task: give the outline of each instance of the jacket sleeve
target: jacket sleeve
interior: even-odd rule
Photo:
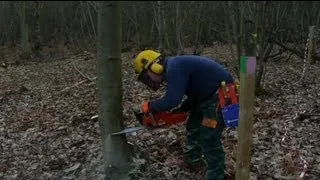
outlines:
[[[157,112],[166,111],[178,106],[182,100],[183,97],[185,93],[186,88],[188,81],[188,75],[183,69],[179,68],[171,68],[170,70],[169,68],[167,75],[166,74],[167,84],[167,89],[165,95],[161,98],[150,102],[150,111],[153,112]]]

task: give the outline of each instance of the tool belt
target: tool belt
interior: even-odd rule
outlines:
[[[184,109],[185,111],[193,109],[193,108],[198,106],[210,98],[217,98],[217,105],[216,112],[214,113],[218,114],[218,111],[221,111],[222,117],[224,121],[225,126],[228,127],[234,128],[238,126],[239,116],[239,83],[235,82],[226,84],[223,80],[220,87],[212,92],[207,96],[204,98],[196,100],[195,98],[188,98],[186,102],[184,104],[185,108]],[[202,122],[204,126],[211,127],[215,127],[216,125],[215,126],[216,121],[212,123],[209,118],[207,121]]]
[[[229,127],[234,128],[238,126],[239,118],[239,83],[236,82],[227,84],[223,81],[222,80],[220,88],[218,90],[219,103],[218,103],[221,110],[224,122],[226,127]]]

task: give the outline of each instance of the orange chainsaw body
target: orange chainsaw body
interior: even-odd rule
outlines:
[[[145,114],[141,113],[135,113],[137,118],[139,122],[145,126],[149,126],[154,127],[164,126],[176,124],[184,122],[187,118],[188,114],[184,112],[182,113],[173,113],[166,111],[162,112]]]

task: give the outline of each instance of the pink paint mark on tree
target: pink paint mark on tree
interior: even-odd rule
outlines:
[[[247,74],[254,74],[256,69],[256,57],[249,57],[249,59],[247,61]]]

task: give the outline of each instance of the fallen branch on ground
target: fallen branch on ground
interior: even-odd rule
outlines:
[[[87,81],[88,80],[85,80],[81,81],[69,87],[67,87],[63,89],[56,94],[55,95],[59,94],[66,91],[70,89],[78,86],[83,83]],[[96,77],[93,78],[89,80],[92,81],[93,81],[98,78]]]
[[[42,108],[43,106],[43,105],[49,102],[50,98],[53,98],[51,97],[56,96],[75,87],[76,87],[86,82],[87,81],[89,80],[86,79],[81,81],[77,83],[76,83],[73,85],[65,88],[58,92],[53,95],[47,97],[43,100],[42,101]],[[93,82],[96,78],[97,80],[97,77],[93,77],[92,80]]]
[[[307,113],[303,114],[299,114],[299,115],[298,119],[301,120],[307,119],[313,117],[320,117],[320,114],[316,114]]]
[[[283,48],[284,52],[285,50],[288,51],[289,51],[295,54],[302,59],[304,59],[304,56],[302,52],[299,52],[299,50],[295,48],[292,48],[288,47],[281,43],[275,40],[272,40],[272,42],[276,44],[282,48]]]
[[[78,69],[74,63],[73,59],[72,61],[71,59],[72,63],[72,64],[76,71],[80,73],[79,74],[90,81],[93,81],[94,79],[87,76]]]

